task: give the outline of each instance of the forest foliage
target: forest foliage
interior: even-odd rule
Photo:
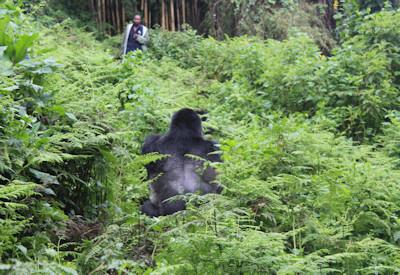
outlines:
[[[122,60],[115,58],[121,36],[96,41],[95,34],[82,30],[76,21],[69,19],[61,21],[48,15],[38,21],[33,8],[30,13],[11,1],[0,2],[0,273],[9,274],[339,274],[398,274],[400,270],[400,105],[400,12],[388,6],[372,14],[356,6],[346,6],[343,13],[356,15],[337,19],[340,39],[330,56],[322,55],[319,42],[302,30],[293,30],[280,40],[249,36],[226,38],[221,41],[200,36],[190,28],[181,32],[151,31],[150,51],[132,53]],[[205,129],[208,137],[219,141],[224,162],[217,165],[219,173],[218,180],[224,187],[222,195],[187,195],[188,209],[167,217],[149,218],[139,213],[138,205],[148,194],[145,165],[159,159],[158,155],[140,155],[140,147],[147,134],[165,131],[172,113],[183,106],[208,111]]]

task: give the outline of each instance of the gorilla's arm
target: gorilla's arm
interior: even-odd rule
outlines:
[[[143,202],[140,208],[141,211],[151,217],[156,217],[160,216],[160,209],[152,204],[150,200],[147,200]]]
[[[216,143],[212,141],[207,141],[207,155],[206,159],[211,162],[222,162],[220,153],[217,153],[218,148],[216,147]],[[217,172],[214,167],[209,166],[203,171],[202,178],[206,183],[210,183],[216,179],[217,173]],[[213,190],[214,188],[218,194],[222,191],[222,187],[218,185],[212,184],[211,185]]]
[[[144,202],[141,206],[141,211],[151,217],[156,217],[160,215],[159,202],[156,194],[153,192],[153,202],[151,199]],[[159,135],[151,135],[146,138],[144,143],[142,147],[141,153],[144,154],[155,152],[158,152],[158,141],[161,136]],[[159,168],[157,162],[149,163],[145,166],[148,175],[148,179],[151,179],[157,176]],[[150,194],[152,194],[151,187],[150,189]]]
[[[144,143],[142,147],[141,154],[146,154],[154,152],[160,152],[159,149],[158,142],[162,136],[160,135],[151,135],[146,138]],[[160,171],[160,165],[159,160],[155,162],[149,163],[145,166],[148,174],[148,178],[153,178],[157,176]]]
[[[150,153],[153,152],[158,152],[158,149],[157,142],[160,138],[162,136],[158,135],[151,135],[146,138],[144,143],[142,147],[141,153],[144,154]]]
[[[207,141],[208,145],[207,143],[207,157],[206,159],[212,162],[222,162],[221,158],[221,154],[219,153],[218,152],[217,143],[213,141]]]

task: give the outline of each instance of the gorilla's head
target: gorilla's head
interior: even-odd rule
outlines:
[[[183,108],[174,114],[170,126],[170,134],[182,134],[186,136],[195,137],[202,137],[203,133],[202,134],[202,129],[201,120],[198,114],[194,110],[187,108]]]

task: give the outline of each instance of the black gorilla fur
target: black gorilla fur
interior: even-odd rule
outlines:
[[[199,116],[195,111],[186,108],[180,110],[173,115],[169,131],[164,135],[152,135],[146,138],[142,150],[142,154],[153,152],[157,152],[161,154],[168,155],[168,157],[146,166],[149,180],[157,177],[157,180],[150,185],[150,199],[145,201],[140,208],[142,212],[152,217],[157,216],[168,215],[185,209],[185,202],[182,200],[167,200],[177,195],[200,192],[201,194],[212,193],[220,193],[223,188],[219,185],[210,183],[216,178],[216,171],[211,167],[203,168],[204,161],[196,159],[196,160],[187,155],[195,155],[212,162],[221,162],[220,154],[212,153],[216,151],[215,143],[204,139],[203,134],[201,120]]]

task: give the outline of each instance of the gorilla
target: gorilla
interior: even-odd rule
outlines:
[[[221,158],[220,154],[214,152],[217,150],[215,142],[204,139],[203,134],[201,120],[198,114],[191,109],[184,108],[174,114],[171,121],[169,131],[163,135],[152,135],[147,137],[142,148],[142,154],[155,152],[168,156],[151,164],[146,165],[148,175],[148,179],[155,181],[150,184],[150,199],[145,201],[141,206],[141,211],[151,217],[168,215],[185,209],[186,205],[185,201],[180,199],[169,199],[175,196],[190,193],[198,193],[202,194],[211,193],[221,193],[222,189],[220,185],[211,183],[215,180],[217,174],[214,168],[210,167],[204,167],[204,160],[215,162],[221,162]],[[201,158],[192,157],[189,155],[194,155]]]

